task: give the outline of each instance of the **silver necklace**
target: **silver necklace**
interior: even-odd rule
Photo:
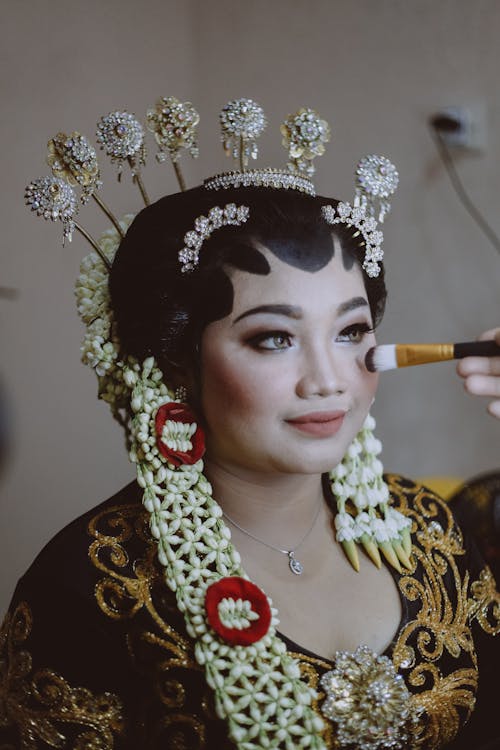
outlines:
[[[263,545],[275,551],[277,551],[288,556],[288,562],[290,570],[296,575],[301,575],[304,569],[302,563],[296,558],[295,554],[297,550],[303,543],[312,531],[313,529],[319,514],[321,506],[321,497],[314,516],[314,517],[310,526],[300,541],[292,549],[282,549],[267,542],[257,537],[242,527],[232,519],[224,512],[223,513],[224,517],[237,529],[249,537]]]

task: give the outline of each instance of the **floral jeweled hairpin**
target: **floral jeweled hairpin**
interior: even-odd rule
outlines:
[[[154,108],[150,108],[147,113],[147,127],[154,135],[159,148],[156,158],[160,162],[164,162],[169,153],[181,189],[183,192],[186,188],[183,176],[178,166],[178,161],[183,149],[188,149],[193,159],[198,157],[199,151],[196,139],[197,135],[197,128],[200,118],[198,113],[190,102],[183,103],[174,97],[162,97],[157,102]]]
[[[129,164],[134,182],[139,186],[145,204],[149,205],[149,200],[140,176],[140,167],[145,165],[146,153],[144,142],[144,129],[138,120],[132,115],[125,111],[116,111],[103,116],[98,123],[96,134],[97,141],[101,147],[118,167],[118,179],[121,179],[123,161]]]
[[[368,276],[377,277],[380,272],[379,262],[383,260],[383,252],[382,248],[383,234],[378,228],[378,222],[382,222],[390,209],[388,199],[396,190],[399,179],[397,171],[393,164],[384,157],[370,155],[359,161],[356,171],[357,181],[354,201],[352,205],[346,202],[339,202],[336,207],[329,205],[322,206],[322,215],[327,222],[332,225],[341,223],[356,228],[362,237],[365,248],[365,255],[362,265]]]
[[[63,225],[63,245],[65,239],[71,241],[76,225],[74,217],[78,209],[76,196],[72,188],[61,179],[53,177],[42,177],[32,181],[25,189],[25,201],[28,206],[39,215],[48,220],[56,221],[60,220]]]
[[[231,156],[236,160],[242,172],[247,167],[249,158],[256,159],[258,154],[256,139],[261,135],[267,125],[267,121],[262,107],[250,99],[241,98],[228,102],[220,112],[221,137],[226,155]]]
[[[63,179],[73,186],[78,185],[82,190],[80,198],[83,204],[87,202],[95,191],[102,185],[100,178],[99,167],[95,150],[85,137],[76,131],[68,136],[61,132],[49,140],[47,161],[55,177]]]
[[[288,168],[291,172],[310,177],[316,172],[312,160],[317,156],[322,156],[325,150],[325,145],[330,139],[330,128],[327,122],[321,118],[313,109],[303,108],[293,115],[289,115],[281,126],[281,132],[283,136],[283,145],[289,150],[289,159]]]

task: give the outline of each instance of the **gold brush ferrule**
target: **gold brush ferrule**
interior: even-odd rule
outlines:
[[[396,359],[398,367],[404,367],[435,362],[450,360],[454,359],[454,344],[450,343],[440,344],[400,344],[396,346]]]

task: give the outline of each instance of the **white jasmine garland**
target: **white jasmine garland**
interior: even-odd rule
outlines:
[[[190,439],[196,431],[197,427],[196,423],[190,424],[186,424],[175,422],[171,420],[167,420],[162,431],[161,440],[166,446],[175,451],[189,452],[194,447]]]
[[[223,625],[229,628],[234,628],[242,630],[249,627],[250,623],[259,619],[259,615],[251,607],[251,602],[240,598],[236,600],[229,598],[223,598],[218,606],[218,613]]]
[[[126,430],[130,459],[136,465],[137,481],[143,492],[143,505],[150,515],[150,530],[158,545],[158,559],[165,572],[165,582],[175,594],[178,608],[184,615],[187,632],[195,641],[195,659],[204,668],[207,682],[214,692],[217,715],[227,721],[230,736],[240,750],[254,750],[258,747],[273,748],[326,750],[322,734],[324,722],[311,705],[317,694],[313,688],[301,680],[298,662],[288,655],[285,644],[277,635],[278,615],[269,598],[271,617],[270,627],[264,636],[250,645],[230,645],[213,630],[207,619],[205,598],[208,587],[226,577],[236,576],[249,580],[234,547],[220,507],[213,499],[211,486],[203,474],[203,461],[175,466],[158,451],[155,417],[160,407],[173,401],[173,392],[163,383],[163,375],[152,356],[141,364],[132,357],[122,357],[109,300],[107,271],[97,253],[91,253],[82,263],[76,289],[78,310],[87,328],[81,359],[95,370],[99,383],[99,396],[107,402]],[[360,433],[348,449],[345,459],[331,473],[332,488],[339,502],[335,525],[338,540],[352,542],[366,535],[385,542],[401,534],[407,526],[407,520],[388,505],[388,490],[382,478],[382,466],[377,457],[382,445],[371,435],[375,420],[368,416]],[[218,607],[219,616],[226,627],[245,629],[258,617],[247,600],[223,598]],[[180,423],[167,420],[160,436],[162,442],[174,450],[189,451],[198,425]],[[108,259],[112,261],[120,240],[117,232],[111,229],[102,236],[100,246]],[[356,518],[345,511],[348,500],[359,510]],[[121,225],[125,231],[132,217],[127,217]]]

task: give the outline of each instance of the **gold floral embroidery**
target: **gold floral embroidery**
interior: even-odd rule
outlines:
[[[462,725],[465,716],[469,716],[474,707],[478,681],[478,674],[476,668],[462,669],[456,670],[446,677],[441,676],[439,670],[424,664],[421,669],[420,678],[425,670],[432,674],[433,682],[432,688],[413,696],[412,702],[420,717],[417,727],[415,747],[432,748],[440,748],[454,738]]]
[[[299,662],[301,677],[306,683],[316,691],[316,696],[313,702],[313,709],[322,716],[320,708],[326,696],[319,684],[322,674],[331,669],[331,663],[316,657],[300,653],[290,652],[290,655]],[[339,746],[335,737],[334,725],[330,722],[325,722],[325,728],[322,735],[327,748],[338,748]]]
[[[94,539],[89,548],[89,556],[94,566],[105,575],[96,583],[95,596],[98,605],[105,615],[116,621],[127,621],[144,616],[138,623],[128,629],[127,642],[132,661],[138,664],[140,670],[149,670],[157,698],[166,710],[153,716],[148,714],[148,723],[156,722],[156,726],[147,730],[155,739],[155,747],[166,746],[181,750],[194,750],[205,746],[205,721],[215,719],[212,694],[202,678],[203,673],[195,660],[192,641],[169,624],[177,612],[173,595],[166,585],[156,563],[157,549],[149,533],[147,515],[139,503],[108,508],[92,519],[87,530]],[[194,673],[203,687],[196,706],[192,702],[193,678]],[[132,548],[137,556],[132,556]]]
[[[500,595],[496,588],[496,582],[490,569],[486,566],[481,572],[478,579],[471,584],[470,590],[472,595],[468,602],[469,606],[469,615],[472,622],[475,618],[485,632],[494,635],[500,634]]]
[[[403,575],[399,582],[401,591],[408,601],[419,605],[415,615],[399,633],[392,655],[396,669],[404,670],[407,685],[415,690],[412,701],[419,715],[416,746],[435,749],[452,740],[473,710],[478,681],[477,662],[470,626],[469,575],[461,569],[461,562],[466,558],[461,534],[447,505],[424,488],[413,486],[409,492],[417,491],[410,505],[408,501],[408,482],[399,483],[398,477],[389,477],[389,487],[396,507],[412,519],[413,554],[414,568],[411,574]],[[443,673],[445,663],[449,664],[447,673]]]
[[[393,664],[403,675],[413,695],[412,702],[418,715],[414,747],[435,750],[454,737],[473,709],[477,687],[477,664],[470,628],[470,618],[485,618],[486,603],[494,601],[492,580],[484,574],[470,588],[468,574],[461,568],[466,556],[463,541],[448,507],[431,493],[394,476],[388,479],[395,506],[413,520],[414,569],[400,578],[400,589],[412,609],[412,618],[401,630],[392,651]],[[169,746],[181,749],[203,747],[208,722],[215,720],[211,690],[202,686],[193,704],[192,675],[196,674],[203,684],[202,674],[194,658],[192,641],[174,627],[178,619],[174,597],[165,585],[156,563],[156,547],[149,534],[145,514],[139,504],[107,508],[90,522],[89,531],[93,539],[89,552],[92,563],[102,573],[95,590],[97,605],[112,621],[125,622],[144,615],[141,621],[128,631],[130,657],[139,663],[147,646],[153,650],[148,656],[155,675],[157,696],[167,711],[157,717],[156,735],[168,732]],[[315,705],[318,713],[324,697],[319,686],[320,676],[332,666],[317,657],[296,653],[304,680],[317,690]],[[324,736],[327,748],[338,748],[334,726],[328,722]],[[221,739],[220,750],[230,747]]]
[[[19,747],[23,750],[37,750],[40,741],[53,748],[68,748],[68,734],[73,738],[71,746],[74,750],[111,750],[114,746],[114,737],[123,730],[122,709],[119,699],[110,692],[95,696],[87,689],[80,687],[71,687],[60,675],[49,669],[41,669],[32,674],[32,656],[25,648],[33,627],[33,620],[30,608],[26,602],[21,602],[12,614],[8,614],[0,631],[0,727],[16,727],[19,734]]]

